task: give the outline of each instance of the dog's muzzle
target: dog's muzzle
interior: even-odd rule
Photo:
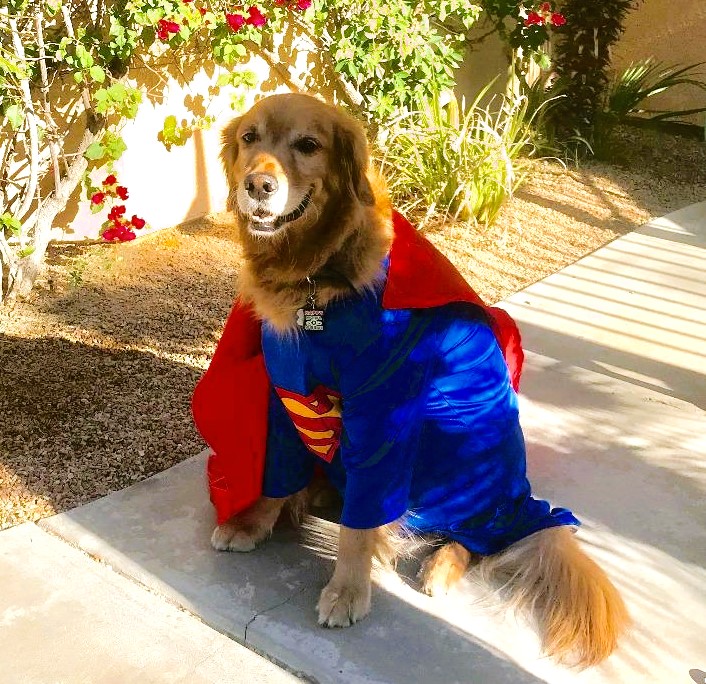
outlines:
[[[270,216],[258,216],[256,212],[250,218],[251,227],[254,231],[264,233],[270,233],[274,232],[286,224],[295,221],[303,215],[310,203],[314,192],[313,184],[297,206],[293,210],[286,214],[274,217]]]

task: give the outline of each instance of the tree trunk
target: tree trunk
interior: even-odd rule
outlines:
[[[6,297],[10,301],[18,296],[26,296],[31,290],[37,278],[43,270],[44,258],[51,236],[51,231],[54,219],[65,207],[71,195],[78,186],[88,166],[88,162],[83,155],[88,146],[99,138],[101,132],[93,133],[87,127],[85,133],[66,175],[60,180],[59,189],[43,201],[38,211],[34,228],[33,243],[34,251],[28,256],[18,260],[14,282],[10,284],[10,289],[5,293]]]

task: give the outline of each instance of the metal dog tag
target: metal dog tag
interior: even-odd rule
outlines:
[[[324,310],[303,310],[303,327],[305,331],[324,331]]]
[[[324,331],[324,311],[316,308],[316,303],[315,299],[316,291],[316,282],[310,277],[305,278],[309,285],[309,294],[307,298],[308,308],[304,308],[297,310],[297,325],[307,331]]]

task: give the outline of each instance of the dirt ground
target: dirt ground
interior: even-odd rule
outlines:
[[[208,363],[233,298],[240,255],[226,214],[160,232],[122,245],[52,246],[47,272],[30,298],[0,313],[0,529],[65,510],[135,483],[201,451],[205,446],[192,425],[189,405],[192,389]],[[626,131],[616,149],[617,164],[588,163],[567,170],[554,161],[536,161],[530,177],[490,230],[482,231],[460,226],[430,228],[426,234],[457,266],[486,301],[494,303],[557,270],[655,217],[706,198],[706,144],[642,131]]]

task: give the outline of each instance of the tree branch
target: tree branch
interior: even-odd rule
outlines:
[[[39,156],[38,129],[29,83],[29,78],[25,76],[20,79],[21,94],[24,107],[30,141],[29,146],[30,175],[26,187],[26,192],[18,209],[14,214],[19,220],[23,220],[31,207],[38,184],[38,160]],[[15,17],[9,16],[9,22],[14,50],[21,64],[25,67],[27,62],[23,44],[20,37]]]
[[[47,75],[45,46],[43,32],[43,16],[40,10],[37,10],[35,17],[35,26],[40,60],[39,64],[40,68],[40,89],[42,104],[46,121],[50,130],[50,134],[48,143],[52,165],[54,180],[55,193],[59,193],[60,183],[59,151],[57,143],[57,126],[52,116],[48,96],[49,89]]]

